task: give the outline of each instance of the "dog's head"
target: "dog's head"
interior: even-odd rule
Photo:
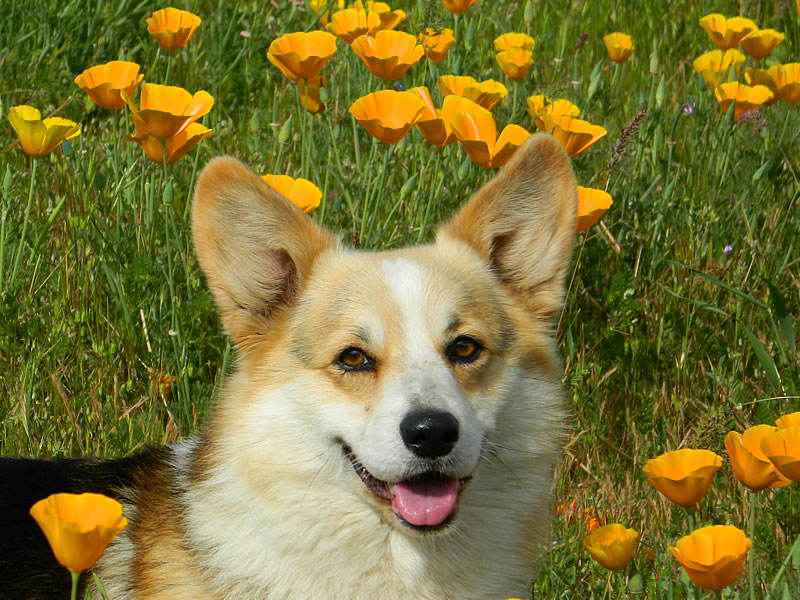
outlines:
[[[225,328],[239,352],[239,365],[211,425],[211,435],[237,440],[228,445],[255,494],[275,495],[270,483],[279,477],[287,494],[287,479],[300,488],[295,501],[302,504],[310,490],[360,503],[392,526],[419,533],[446,530],[486,470],[481,464],[499,457],[502,463],[547,456],[543,467],[549,476],[558,440],[557,371],[550,319],[560,305],[575,232],[576,184],[567,155],[550,135],[535,135],[518,150],[502,171],[472,197],[455,218],[441,228],[434,245],[376,253],[349,250],[233,158],[219,158],[208,165],[198,180],[192,219],[196,249]]]

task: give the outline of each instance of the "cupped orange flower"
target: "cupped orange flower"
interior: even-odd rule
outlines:
[[[184,47],[202,22],[198,16],[186,11],[169,7],[154,12],[146,20],[148,32],[164,50],[173,51]]]
[[[75,122],[58,117],[41,118],[40,110],[28,105],[20,105],[9,108],[8,119],[19,139],[23,152],[34,158],[40,158],[48,154],[61,144],[64,139],[68,140],[80,135],[80,128]]]
[[[372,33],[377,32],[381,24],[381,20],[379,14],[372,11],[360,10],[353,8],[348,8],[334,13],[331,17],[331,21],[326,25],[326,29],[347,44],[351,44],[354,40],[363,35],[368,35]]]
[[[532,50],[535,45],[535,39],[528,35],[523,33],[516,33],[513,32],[499,35],[494,41],[494,49],[499,52],[513,48],[521,48],[525,50]]]
[[[442,0],[443,3],[447,10],[454,14],[459,15],[466,11],[469,7],[473,5],[477,0]]]
[[[713,44],[723,50],[736,47],[746,36],[758,29],[755,23],[751,20],[746,18],[740,17],[725,18],[722,14],[714,13],[705,16],[699,20],[699,24],[708,34]]]
[[[274,65],[290,80],[309,79],[316,76],[336,51],[336,37],[328,32],[318,31],[298,32],[285,34],[276,39],[270,44],[267,54],[268,60]]]
[[[573,117],[578,117],[580,114],[580,108],[568,100],[564,99],[558,99],[554,101],[543,95],[535,95],[527,97],[527,110],[533,119],[536,127],[540,130],[545,131],[544,115],[554,116],[559,115]]]
[[[635,530],[629,529],[618,523],[614,523],[597,528],[582,540],[583,545],[592,558],[605,568],[614,571],[618,571],[624,569],[632,559],[636,546],[638,534]]]
[[[430,143],[438,147],[444,147],[458,141],[456,136],[452,129],[451,122],[454,115],[461,112],[488,112],[487,110],[472,101],[460,96],[450,95],[444,99],[441,110],[435,108],[429,92],[426,87],[417,87],[408,91],[418,94],[423,101],[425,106],[419,120],[416,125],[423,138]]]
[[[315,14],[319,15],[319,21],[324,27],[329,22],[330,14],[329,12],[325,10],[330,0],[310,0],[309,7]],[[344,9],[344,0],[338,0],[333,8],[340,9]]]
[[[496,60],[506,75],[511,79],[517,81],[523,79],[530,69],[533,63],[532,51],[523,49],[523,48],[514,47],[507,50],[504,50],[496,54]]]
[[[800,99],[800,63],[789,63],[787,64],[776,64],[766,70],[766,74],[774,83],[775,95],[786,102],[792,104],[797,103]]]
[[[321,191],[315,184],[308,180],[301,178],[295,178],[285,175],[264,175],[260,177],[269,187],[281,194],[307,214],[319,206],[322,195]]]
[[[795,482],[800,482],[800,427],[794,426],[793,427],[781,428],[772,433],[767,435],[761,440],[760,447],[762,451],[782,475]]]
[[[734,48],[723,51],[719,50],[710,51],[703,54],[696,58],[693,62],[693,69],[702,76],[707,87],[712,90],[719,84],[728,80],[729,75],[737,73],[741,70],[741,66],[746,61],[746,56]]]
[[[762,59],[766,57],[785,39],[785,35],[773,29],[759,29],[754,31],[741,40],[741,45],[747,54],[756,59]]]
[[[603,127],[567,115],[549,114],[543,114],[544,131],[550,132],[559,141],[570,157],[576,156],[585,151],[600,139],[608,133]]]
[[[57,493],[37,502],[31,507],[30,513],[45,534],[59,564],[74,572],[81,572],[93,566],[113,538],[127,525],[127,521],[122,515],[122,507],[119,502],[101,494],[79,494]]]
[[[605,35],[603,38],[610,59],[616,63],[623,63],[631,56],[634,46],[630,35],[619,32],[615,32]]]
[[[775,432],[778,428],[767,425],[759,425],[748,428],[743,434],[733,431],[729,432],[725,438],[725,445],[733,471],[738,480],[752,491],[757,492],[766,488],[777,488],[789,485],[791,481],[783,477],[761,450],[760,445],[761,441],[765,436]]]
[[[144,83],[141,88],[139,110],[129,98],[123,95],[131,111],[134,124],[138,134],[146,133],[161,141],[172,137],[181,132],[210,111],[214,102],[213,96],[204,91],[198,91],[193,95],[183,88],[178,87]]]
[[[117,110],[126,104],[120,93],[121,89],[128,97],[132,97],[143,77],[139,72],[140,67],[136,63],[124,61],[112,61],[102,65],[98,65],[85,70],[74,79],[74,83],[88,95],[94,103],[108,110]]]
[[[700,528],[678,540],[675,545],[668,548],[669,552],[676,558],[694,584],[705,590],[718,591],[731,584],[738,576],[751,543],[742,530],[728,525],[715,525]]]
[[[163,141],[145,132],[141,132],[137,135],[126,135],[126,141],[138,143],[143,149],[148,159],[162,165],[165,159],[166,164],[171,164],[179,160],[200,141],[211,136],[213,131],[198,123],[190,123],[185,129]]]
[[[326,108],[321,99],[320,90],[321,87],[328,87],[327,77],[322,76],[316,76],[307,80],[301,79],[297,81],[298,89],[300,96],[301,105],[310,113],[314,113],[324,112]]]
[[[512,124],[507,125],[498,137],[496,123],[490,112],[485,110],[481,112],[463,112],[453,115],[451,122],[451,127],[461,145],[465,150],[473,163],[486,168],[497,168],[503,166],[510,158],[517,149],[531,135],[528,131],[518,125]]]
[[[745,113],[758,108],[773,98],[773,92],[767,87],[762,85],[750,86],[735,81],[721,84],[715,88],[715,95],[723,112],[727,112],[731,103],[735,101],[734,118],[738,118]]]
[[[603,190],[578,186],[577,203],[577,216],[576,231],[579,232],[585,231],[592,227],[608,209],[613,203],[612,196]]]
[[[501,83],[491,79],[480,82],[476,81],[473,77],[469,76],[444,75],[439,77],[437,86],[444,97],[452,94],[465,97],[487,109],[490,110],[503,98],[508,94],[507,88]]]
[[[358,10],[365,10],[377,13],[380,19],[380,23],[377,28],[369,31],[368,34],[372,35],[379,30],[392,30],[398,25],[406,20],[407,16],[405,11],[398,9],[393,11],[387,3],[375,1],[369,1],[365,4],[359,0],[349,5],[349,8],[354,8]]]
[[[671,501],[686,508],[694,508],[705,495],[710,487],[714,476],[722,464],[722,458],[715,453],[708,450],[683,449],[675,451],[668,452],[647,461],[642,469],[649,483]]]
[[[437,31],[431,28],[427,28],[418,34],[418,40],[423,47],[426,57],[435,63],[440,63],[446,56],[451,48],[454,44],[454,38],[453,31],[447,28]]]
[[[795,412],[783,415],[775,420],[776,426],[781,429],[792,427],[800,427],[800,411]]]
[[[377,31],[374,37],[365,35],[356,38],[351,45],[353,50],[372,73],[383,80],[388,81],[399,79],[406,71],[424,55],[424,50],[413,35],[404,32],[389,30]]]
[[[350,114],[359,121],[372,136],[385,143],[394,144],[404,137],[409,130],[419,119],[425,106],[422,100],[418,95],[409,91],[381,90],[361,97],[354,102],[349,109]]]

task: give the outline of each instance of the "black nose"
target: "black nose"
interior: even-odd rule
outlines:
[[[400,423],[400,432],[405,445],[415,454],[420,457],[429,458],[444,456],[450,453],[459,437],[459,423],[453,415],[447,412],[425,410],[408,414]]]

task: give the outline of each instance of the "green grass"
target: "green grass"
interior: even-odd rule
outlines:
[[[0,179],[0,454],[44,456],[127,454],[146,445],[170,442],[201,427],[234,355],[221,329],[192,250],[188,213],[196,172],[213,156],[232,153],[258,172],[308,177],[323,189],[323,205],[311,216],[364,248],[398,247],[432,239],[434,227],[493,174],[471,164],[458,145],[439,151],[414,132],[394,148],[375,142],[346,111],[358,96],[384,87],[343,43],[323,71],[330,82],[326,113],[312,117],[300,109],[296,90],[266,59],[266,47],[279,34],[313,28],[313,16],[288,2],[189,2],[182,4],[204,20],[190,43],[172,56],[168,83],[211,93],[217,102],[203,122],[215,133],[167,171],[173,196],[164,196],[165,176],[135,145],[115,141],[113,131],[131,132],[128,110],[111,113],[91,105],[71,80],[87,67],[120,58],[140,63],[147,82],[164,83],[168,60],[148,34],[143,20],[162,5],[132,1],[8,2],[0,28]],[[691,68],[692,58],[714,47],[696,21],[707,12],[746,16],[787,36],[766,63],[800,61],[800,21],[791,1],[707,2],[509,2],[482,0],[456,21],[457,43],[441,66],[420,62],[398,81],[404,88],[427,84],[437,103],[436,75],[454,73],[505,82],[511,93],[493,112],[500,126],[511,120],[533,131],[524,98],[539,93],[570,99],[582,108],[582,118],[605,127],[609,135],[573,162],[580,184],[608,189],[615,200],[603,223],[579,237],[567,302],[556,329],[565,363],[564,384],[571,413],[569,442],[557,474],[555,501],[592,509],[641,532],[635,563],[645,582],[644,598],[704,598],[686,582],[665,547],[688,532],[683,511],[670,505],[646,484],[640,470],[646,459],[679,447],[708,448],[724,456],[723,435],[800,408],[798,362],[782,325],[800,313],[800,218],[800,111],[781,102],[761,110],[760,117],[733,122]],[[611,577],[582,551],[583,524],[556,518],[550,548],[535,586],[537,598],[620,598],[633,570]],[[763,597],[800,530],[800,498],[795,486],[759,495],[760,511],[753,542],[759,597]],[[10,106],[26,104],[82,124],[70,151],[57,150],[37,165],[28,228],[20,245],[32,171],[5,117]],[[725,464],[695,517],[698,523],[729,523],[747,529],[749,496]],[[491,40],[507,31],[524,31],[536,38],[534,69],[521,83],[507,81],[495,61]],[[426,25],[453,26],[453,17],[437,2],[394,1],[410,15],[401,28],[414,33]],[[632,34],[636,46],[632,58],[619,68],[608,60],[601,36],[614,30]],[[800,573],[790,566],[778,582],[799,599]],[[745,573],[724,593],[749,598]],[[642,109],[647,111],[637,130],[619,137]],[[157,382],[162,373],[176,377],[168,394]],[[754,351],[753,337],[764,347],[761,359]],[[18,273],[10,277],[20,248]]]

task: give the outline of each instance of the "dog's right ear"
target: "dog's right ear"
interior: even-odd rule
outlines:
[[[220,312],[224,329],[238,348],[245,350],[264,337],[278,313],[295,302],[318,256],[327,250],[338,247],[338,239],[316,225],[297,207],[271,188],[239,161],[228,157],[221,157],[210,162],[200,174],[195,190],[192,217],[193,239],[199,261]]]

